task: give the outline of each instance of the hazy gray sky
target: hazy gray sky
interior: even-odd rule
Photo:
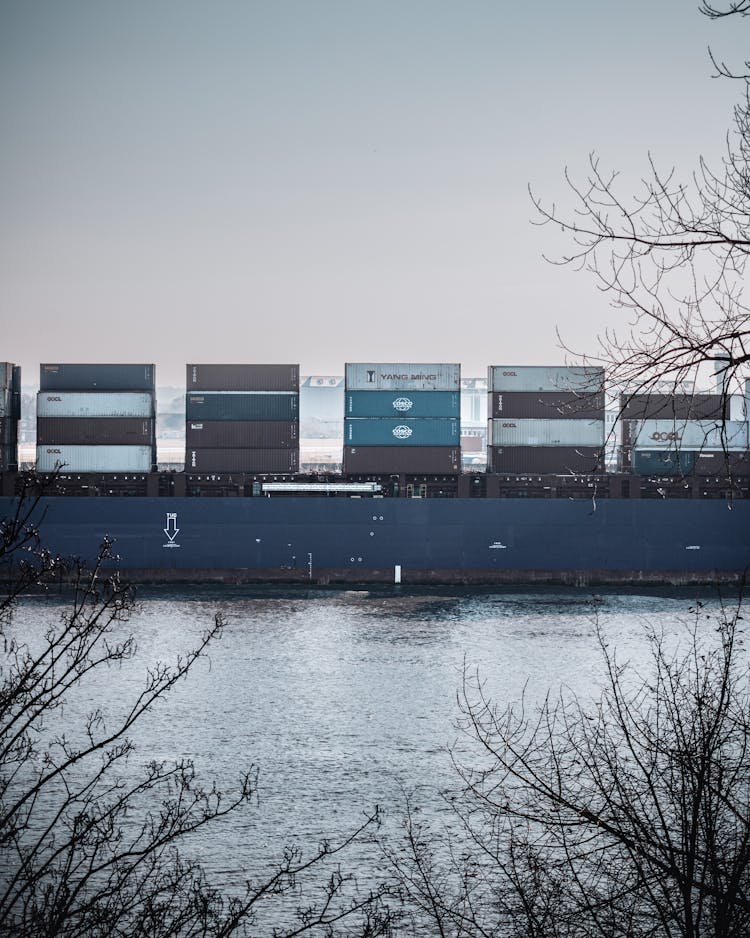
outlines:
[[[700,154],[718,161],[740,87],[711,77],[706,45],[736,65],[748,56],[748,21],[710,22],[697,11],[697,0],[474,2],[287,0],[0,0],[0,265],[1,359],[23,364],[25,384],[36,378],[40,361],[156,361],[158,383],[183,383],[185,362],[300,362],[303,374],[342,374],[345,361],[460,361],[464,376],[484,376],[488,363],[546,364],[562,360],[555,329],[584,351],[611,313],[588,277],[543,262],[553,233],[532,226],[527,182],[548,198],[564,197],[563,168],[584,173],[589,151],[597,150],[605,163],[639,179],[650,150],[660,165],[690,170]]]

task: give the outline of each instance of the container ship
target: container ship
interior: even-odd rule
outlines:
[[[605,375],[602,369],[587,367],[488,366],[487,471],[462,471],[460,365],[449,363],[350,363],[344,367],[342,472],[300,472],[299,366],[294,364],[186,365],[184,470],[163,471],[156,464],[156,373],[153,364],[41,364],[36,413],[37,447],[35,474],[17,470],[20,368],[0,362],[1,517],[12,514],[21,492],[37,500],[33,510],[45,548],[92,562],[104,537],[114,540],[115,563],[132,581],[338,584],[567,584],[578,585],[742,583],[750,556],[750,453],[746,407],[741,420],[731,420],[726,397],[719,394],[629,394],[619,401],[617,469],[606,467]]]

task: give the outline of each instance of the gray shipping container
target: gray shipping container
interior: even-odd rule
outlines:
[[[151,364],[130,364],[108,363],[93,364],[75,363],[42,363],[40,367],[40,391],[57,390],[84,391],[92,390],[107,391],[155,391],[155,366]]]
[[[186,369],[186,391],[299,391],[299,364],[187,364]]]
[[[528,474],[589,474],[595,472],[604,472],[603,453],[599,447],[546,447],[510,446],[502,447],[488,446],[487,471],[494,474],[506,473],[519,475]]]
[[[634,420],[657,419],[697,420],[710,419],[722,420],[728,417],[728,399],[719,394],[698,394],[694,395],[682,394],[637,394],[630,396],[621,394],[620,401],[621,418]]]
[[[188,392],[186,396],[186,420],[191,421],[289,421],[298,420],[299,406],[299,392]]]
[[[37,396],[37,417],[133,417],[148,418],[155,416],[155,396],[148,392],[88,392],[40,391]]]
[[[186,448],[212,448],[235,449],[241,448],[268,449],[289,449],[299,447],[299,424],[295,421],[188,421],[186,423]]]
[[[343,453],[343,469],[345,475],[374,474],[454,474],[461,471],[461,451],[459,447],[414,447],[410,448],[379,446],[345,446]]]
[[[345,367],[345,387],[346,391],[367,390],[411,390],[460,391],[460,365],[443,363],[434,364],[392,363],[347,363]]]
[[[717,421],[709,420],[698,421],[652,420],[628,421],[623,434],[623,441],[635,449],[652,450],[674,450],[679,449],[701,451],[721,450],[725,448],[730,451],[744,451],[748,449],[748,423],[744,421],[726,421],[723,425],[726,437],[723,441],[721,427]]]
[[[93,446],[79,445],[37,445],[37,470],[41,472],[51,472],[63,464],[65,471],[80,472],[151,472],[154,460],[154,451],[151,446],[105,445]]]
[[[587,366],[488,366],[488,392],[571,392],[581,394],[599,393],[604,390],[605,373],[603,368]]]
[[[38,417],[37,422],[37,445],[155,445],[155,420],[151,418],[113,417]]]
[[[494,419],[489,421],[488,432],[488,444],[495,446],[525,446],[600,447],[604,445],[605,437],[605,425],[603,420],[555,419]]]
[[[296,473],[299,465],[298,451],[294,449],[191,448],[186,450],[185,471],[195,473],[235,472],[242,473]]]
[[[557,419],[561,418],[591,420],[604,420],[605,412],[605,401],[603,392],[579,395],[568,392],[494,392],[489,395],[489,418]]]

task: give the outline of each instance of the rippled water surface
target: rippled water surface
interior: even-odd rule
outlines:
[[[489,694],[501,704],[517,700],[523,692],[532,700],[564,684],[581,695],[595,695],[603,674],[597,636],[597,623],[621,658],[642,662],[645,656],[644,629],[650,625],[677,632],[689,620],[694,596],[688,594],[593,593],[550,590],[491,592],[331,591],[287,593],[231,589],[146,589],[139,592],[139,606],[128,625],[139,642],[136,660],[97,678],[83,698],[70,702],[64,716],[68,725],[94,704],[114,712],[142,686],[147,665],[157,660],[170,661],[196,643],[217,612],[227,620],[224,635],[186,679],[139,724],[137,759],[192,757],[203,778],[230,788],[243,768],[260,768],[259,803],[216,829],[197,846],[208,866],[228,882],[272,863],[284,843],[312,844],[352,829],[376,803],[385,810],[385,825],[397,823],[405,791],[418,790],[427,804],[455,781],[447,748],[457,740],[462,748],[468,745],[457,729],[457,695],[464,671],[481,674]],[[64,608],[60,597],[29,600],[19,610],[15,626],[31,636]]]

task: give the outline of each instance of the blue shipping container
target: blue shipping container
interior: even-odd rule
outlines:
[[[679,451],[672,450],[658,451],[648,451],[636,450],[632,452],[633,470],[637,475],[650,475],[679,476],[690,475],[694,470],[697,453],[691,450]]]
[[[188,392],[186,396],[186,420],[209,421],[221,420],[234,421],[298,421],[298,392],[235,392],[231,393],[217,392]]]
[[[460,393],[448,391],[391,391],[364,390],[360,391],[348,391],[345,396],[345,417],[393,417],[416,418],[430,417],[435,418],[460,417]]]
[[[344,442],[346,446],[458,446],[460,441],[460,420],[453,418],[411,418],[364,417],[360,418],[346,418],[344,422]]]

